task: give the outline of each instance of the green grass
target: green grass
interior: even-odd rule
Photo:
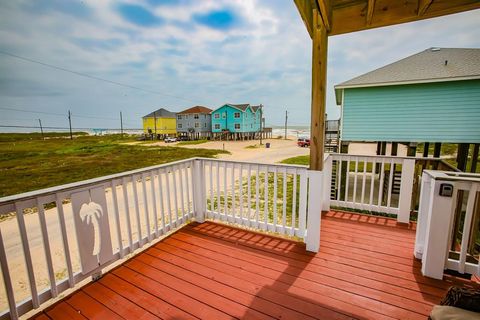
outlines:
[[[253,144],[255,145],[250,145],[245,147],[245,149],[256,149],[262,147],[258,144]]]
[[[177,146],[188,145],[195,145],[202,144],[208,142],[208,140],[204,139],[202,140],[185,141],[181,141],[177,143]]]
[[[123,144],[136,140],[133,136],[122,137],[118,135],[92,136],[81,136],[72,140],[63,138],[42,140],[38,139],[38,135],[20,135],[21,139],[17,140],[18,134],[2,134],[0,144],[0,197],[21,193],[107,175],[140,168],[179,160],[197,156],[202,157],[213,157],[218,154],[227,152],[220,150],[194,149],[189,148],[134,145]]]
[[[308,155],[301,155],[303,156],[298,156],[290,158],[285,159],[279,162],[284,164],[301,165],[309,165],[310,156]]]
[[[267,204],[267,221],[271,223],[274,221],[274,203],[276,203],[277,209],[277,223],[281,224],[283,218],[284,194],[283,183],[284,179],[283,174],[277,174],[277,198],[274,197],[274,188],[275,182],[274,177],[274,173],[268,173],[268,203],[265,202],[265,173],[260,173],[256,176],[253,172],[250,182],[250,190],[251,194],[250,201],[250,209],[253,214],[257,209],[256,195],[257,191],[257,178],[258,180],[258,189],[259,199],[258,203],[259,221],[264,221],[265,217],[265,207]],[[231,190],[227,191],[227,194],[220,189],[220,200],[214,195],[213,203],[216,211],[220,203],[220,211],[224,211],[225,203],[230,211],[235,203],[236,212],[240,212],[240,200],[239,195],[243,193],[243,211],[246,216],[248,209],[248,180],[246,177],[235,183],[235,199],[232,195]],[[291,227],[292,215],[294,178],[293,174],[287,174],[285,201],[286,202],[285,215],[286,225]],[[298,224],[300,189],[300,177],[297,175],[295,219],[297,226]],[[210,209],[212,202],[208,198],[206,207]]]

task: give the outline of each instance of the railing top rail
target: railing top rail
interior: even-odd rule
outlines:
[[[460,181],[479,182],[480,184],[480,174],[474,173],[456,172],[446,171],[428,170],[424,170],[424,173],[428,175],[436,180],[449,181]]]
[[[192,161],[197,158],[189,158],[181,160],[167,163],[159,165],[151,166],[119,173],[95,178],[67,184],[57,186],[23,193],[4,197],[0,198],[0,206],[7,205],[19,200],[26,200],[35,198],[41,196],[45,196],[61,192],[67,191],[81,187],[87,187],[91,185],[94,185],[129,176],[133,174],[137,174],[157,169],[168,167],[179,164]]]
[[[378,155],[359,155],[355,154],[339,153],[330,153],[329,156],[338,157],[353,157],[368,158],[372,158],[399,159],[408,159],[419,160],[423,159],[428,160],[439,160],[439,158],[431,158],[411,157],[398,156]]]
[[[308,166],[304,165],[283,164],[275,163],[275,164],[246,161],[230,160],[226,159],[206,158],[202,158],[198,157],[200,158],[195,158],[195,159],[208,161],[219,162],[235,163],[242,164],[253,165],[257,165],[273,167],[284,167],[291,168],[308,169]]]

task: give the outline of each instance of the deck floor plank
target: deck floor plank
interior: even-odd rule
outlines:
[[[55,319],[286,319],[425,319],[434,304],[438,303],[451,284],[476,286],[471,282],[448,276],[442,281],[426,278],[421,275],[421,263],[413,258],[415,224],[399,225],[393,219],[367,216],[344,212],[332,211],[324,214],[322,219],[320,252],[316,254],[306,252],[304,244],[286,239],[210,222],[189,224],[106,274],[98,281],[87,285],[32,318],[40,320]]]

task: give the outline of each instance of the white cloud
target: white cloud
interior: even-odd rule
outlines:
[[[309,124],[311,46],[309,37],[292,0],[238,0],[192,1],[187,4],[153,6],[146,0],[142,2],[129,0],[128,3],[141,5],[163,19],[165,23],[152,27],[141,27],[126,21],[118,12],[118,0],[84,1],[91,15],[76,16],[68,12],[52,9],[39,13],[27,9],[29,2],[5,2],[0,4],[0,49],[55,65],[171,95],[184,97],[187,101],[131,90],[53,70],[0,55],[0,72],[9,76],[6,81],[28,81],[29,85],[37,82],[40,88],[48,87],[53,92],[61,92],[62,96],[22,97],[0,96],[0,105],[20,106],[26,109],[39,108],[54,112],[71,108],[74,112],[107,117],[122,110],[126,118],[140,127],[140,116],[161,105],[178,111],[193,104],[204,104],[214,108],[224,102],[264,103],[268,123],[281,123],[284,109],[289,108],[291,123]],[[479,12],[468,12],[462,14],[392,27],[333,37],[329,41],[329,51],[327,111],[331,117],[339,116],[333,95],[333,85],[431,46],[460,47],[480,47],[479,39],[476,33],[480,25]],[[193,16],[223,9],[231,10],[243,22],[227,30],[217,30],[193,22]],[[97,127],[115,125],[101,121],[78,119],[77,125]],[[2,110],[1,115],[19,119],[18,114],[7,114]]]

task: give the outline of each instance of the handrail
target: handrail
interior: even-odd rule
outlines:
[[[231,222],[259,230],[272,231],[302,238],[306,243],[307,250],[318,251],[320,234],[320,220],[323,197],[323,193],[322,172],[310,171],[304,166],[281,164],[262,164],[251,162],[197,157],[144,168],[0,198],[0,215],[15,212],[14,218],[6,222],[17,227],[17,233],[0,225],[0,263],[10,309],[0,314],[0,319],[15,319],[65,291],[88,277],[95,277],[106,267],[147,244],[177,229],[190,220],[201,222],[206,218]],[[49,287],[37,284],[35,266],[38,253],[45,255]],[[13,281],[12,275],[27,283],[30,291],[27,299],[17,302],[18,295],[27,293],[15,291],[18,281]],[[25,263],[27,272],[8,270],[12,263]],[[245,203],[250,201],[248,209],[256,215],[239,215],[242,210],[247,210]],[[24,250],[11,250],[4,239],[14,244]],[[39,234],[34,236],[44,241],[32,241],[32,226]],[[62,279],[57,279],[58,267],[64,267]],[[38,215],[38,219],[29,219],[27,211]],[[270,179],[283,183],[281,188],[277,182],[272,188]],[[211,169],[223,169],[223,176]],[[246,192],[247,188],[254,198],[248,199]],[[55,232],[50,229],[53,224],[59,227]],[[256,184],[244,184],[247,179]],[[283,188],[283,201],[279,198]]]

